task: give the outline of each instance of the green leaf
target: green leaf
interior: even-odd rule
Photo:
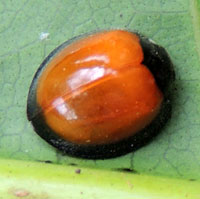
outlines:
[[[22,197],[26,199],[63,199],[68,198],[72,199],[83,198],[108,199],[113,198],[120,199],[124,198],[129,199],[134,199],[143,198],[141,199],[159,198],[168,199],[166,198],[181,199],[199,199],[199,190],[200,182],[186,182],[181,180],[162,178],[151,176],[147,176],[135,175],[121,172],[105,171],[93,169],[74,167],[70,166],[66,167],[47,164],[27,162],[0,160],[0,167],[1,171],[0,176],[1,180],[0,195],[3,199],[14,199]],[[39,171],[41,172],[34,172]]]
[[[8,1],[0,1],[0,116],[0,158],[39,161],[49,160],[56,164],[76,164],[80,166],[91,168],[98,168],[104,172],[124,168],[140,173],[178,178],[195,179],[200,179],[200,136],[199,132],[200,124],[200,82],[200,0],[175,0],[171,1],[159,0],[150,0],[146,1],[136,0],[53,0],[46,1],[42,0],[22,0]],[[94,160],[82,160],[62,155],[38,136],[33,130],[26,117],[26,104],[29,87],[35,72],[46,56],[56,47],[65,41],[77,35],[91,31],[112,28],[119,28],[139,31],[167,49],[175,66],[176,78],[174,93],[172,118],[160,134],[148,145],[133,153],[115,159],[92,161]]]

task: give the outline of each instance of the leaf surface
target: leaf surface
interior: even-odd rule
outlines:
[[[150,0],[146,1],[136,0],[55,0],[21,0],[19,1],[0,1],[0,106],[0,158],[39,161],[49,160],[54,163],[63,164],[75,164],[86,167],[93,167],[103,169],[121,169],[125,168],[141,173],[191,179],[200,179],[200,136],[199,132],[200,124],[200,86],[199,82],[200,78],[200,0],[175,0],[171,1],[157,0]],[[88,32],[101,30],[102,29],[119,28],[139,31],[167,49],[175,66],[176,78],[174,93],[173,108],[172,118],[160,134],[148,145],[135,152],[115,159],[94,161],[92,160],[82,160],[62,155],[38,136],[33,130],[26,117],[26,106],[29,87],[35,72],[43,60],[52,50],[65,41],[77,35]]]

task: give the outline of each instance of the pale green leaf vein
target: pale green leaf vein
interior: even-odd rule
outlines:
[[[200,1],[198,0],[190,0],[190,6],[191,14],[193,25],[194,31],[194,35],[196,43],[196,48],[199,58],[199,62],[200,60]]]

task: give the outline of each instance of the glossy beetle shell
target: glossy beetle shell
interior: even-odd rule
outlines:
[[[174,77],[172,64],[165,50],[137,34],[121,30],[111,30],[89,35],[78,40],[70,41],[66,42],[52,52],[41,65],[33,80],[29,93],[27,112],[29,119],[32,123],[36,132],[48,142],[65,153],[74,156],[97,159],[113,157],[124,154],[145,144],[153,135],[157,134],[169,117],[171,108],[168,98],[168,88]]]

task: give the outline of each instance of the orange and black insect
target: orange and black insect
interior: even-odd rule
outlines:
[[[54,50],[43,62],[35,75],[30,88],[28,99],[27,112],[28,118],[31,122],[36,132],[49,143],[63,152],[72,156],[94,159],[101,159],[115,157],[137,149],[145,144],[154,136],[158,133],[170,117],[171,109],[171,104],[169,98],[169,88],[174,79],[174,74],[173,65],[165,49],[157,45],[153,42],[137,33],[130,32],[123,30],[111,30],[92,34],[67,41]]]

